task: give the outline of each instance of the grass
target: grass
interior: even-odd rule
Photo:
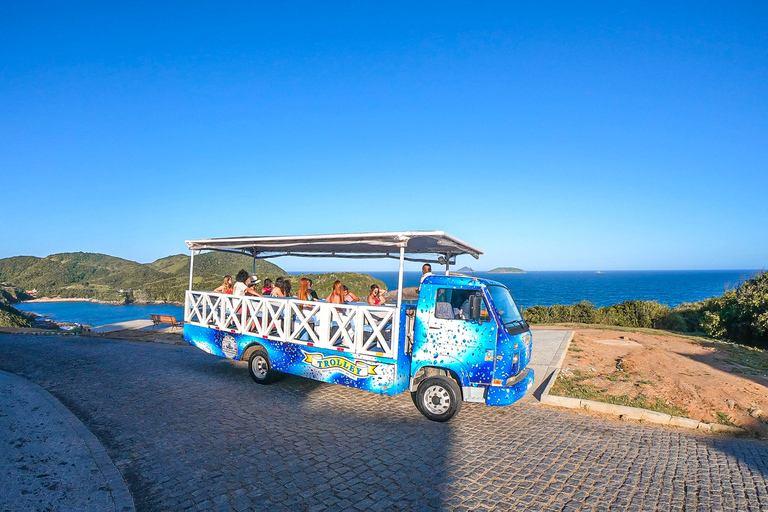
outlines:
[[[729,416],[726,414],[722,412],[716,412],[717,423],[720,424],[730,426],[736,426],[735,424],[731,422]]]
[[[653,385],[654,383],[653,381],[645,380],[640,380],[636,381],[636,384],[641,385]]]
[[[728,342],[718,342],[712,342],[712,346],[716,348],[723,362],[734,366],[733,372],[742,374],[768,376],[768,350],[751,347]]]
[[[706,337],[703,333],[699,334],[693,333],[683,333],[661,329],[638,327],[621,326],[605,324],[591,324],[572,322],[553,322],[551,323],[542,323],[532,324],[536,327],[544,327],[549,326],[564,327],[572,329],[589,329],[615,331],[655,335],[668,335],[700,342],[711,343],[715,340]]]
[[[642,394],[632,398],[625,395],[611,395],[593,385],[583,382],[595,376],[595,375],[575,370],[571,375],[559,374],[555,383],[551,389],[550,394],[588,400],[592,400],[605,403],[634,407],[677,416],[688,417],[689,411],[681,407],[669,405],[659,398],[652,400]]]

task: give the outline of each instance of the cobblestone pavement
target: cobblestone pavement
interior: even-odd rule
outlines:
[[[102,339],[0,336],[0,369],[21,375],[49,390],[93,431],[128,482],[138,510],[182,509],[359,510],[411,509],[424,510],[511,509],[568,510],[768,510],[768,443],[610,420],[524,403],[500,409],[467,403],[453,421],[443,424],[426,421],[416,410],[407,394],[391,397],[290,377],[265,387],[251,382],[245,364],[216,358],[194,348]]]

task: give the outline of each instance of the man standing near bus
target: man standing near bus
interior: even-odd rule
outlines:
[[[419,290],[420,290],[421,285],[425,279],[429,276],[433,275],[432,273],[431,264],[427,263],[422,266],[422,275],[420,279]]]

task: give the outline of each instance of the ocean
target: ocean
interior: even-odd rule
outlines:
[[[524,308],[536,305],[573,304],[586,299],[599,308],[629,300],[651,300],[673,307],[685,302],[694,302],[719,295],[761,272],[757,270],[713,270],[709,271],[604,271],[599,273],[592,271],[533,271],[520,274],[500,274],[476,271],[475,276],[500,282],[509,288],[518,305]],[[371,272],[372,276],[382,280],[389,289],[397,289],[397,272]],[[404,277],[404,286],[418,286],[421,272],[405,272]]]
[[[549,271],[531,272],[520,274],[493,274],[477,271],[476,276],[497,281],[508,287],[520,306],[524,308],[536,305],[571,304],[586,300],[598,307],[605,306],[629,300],[652,300],[673,307],[685,302],[693,302],[720,295],[757,274],[759,270],[715,270],[711,271],[608,271],[600,272]],[[124,305],[118,306],[84,302],[15,303],[17,309],[50,316],[51,320],[96,325],[101,325],[136,319],[148,319],[150,313],[175,315],[179,319],[183,319],[183,307],[169,305]],[[372,276],[382,280],[390,291],[397,287],[397,272],[368,272]],[[404,283],[406,287],[418,285],[421,272],[405,272]]]
[[[46,315],[52,320],[62,322],[77,323],[97,326],[138,319],[149,319],[149,314],[163,314],[174,315],[178,320],[183,320],[183,307],[165,304],[153,305],[113,305],[78,301],[76,302],[37,302],[13,304],[16,309],[35,313],[39,315]]]

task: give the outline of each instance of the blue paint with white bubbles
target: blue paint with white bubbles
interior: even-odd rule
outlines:
[[[488,287],[504,285],[490,280],[467,277],[431,275],[423,280],[417,304],[404,304],[394,320],[400,322],[398,352],[395,359],[356,355],[350,352],[317,347],[306,344],[278,341],[253,335],[231,332],[190,324],[184,325],[184,340],[211,354],[239,360],[252,345],[260,345],[267,351],[272,369],[282,372],[386,395],[396,395],[410,389],[425,368],[446,370],[454,376],[465,393],[474,387],[487,405],[508,405],[522,398],[533,383],[533,371],[526,368],[531,358],[532,338],[528,325],[524,322],[514,327],[505,326]],[[471,294],[481,298],[481,316],[469,320],[457,301]],[[414,315],[412,347],[407,346],[406,328],[408,315]],[[438,298],[453,300],[450,314],[443,303],[444,316],[436,314]]]

